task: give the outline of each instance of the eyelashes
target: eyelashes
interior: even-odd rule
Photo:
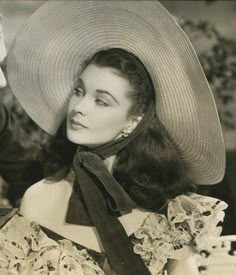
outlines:
[[[97,105],[106,107],[109,106],[111,105],[104,100],[100,98],[96,98],[95,101]],[[85,95],[85,92],[80,88],[74,88],[75,93],[74,91],[74,93],[75,95],[80,97]]]
[[[104,101],[100,99],[96,99],[95,101],[98,105],[106,107],[107,106],[109,106],[109,104]]]
[[[81,96],[79,95],[83,96],[84,94],[83,90],[79,88],[74,88],[75,93],[74,91],[75,96],[76,95],[78,95]]]

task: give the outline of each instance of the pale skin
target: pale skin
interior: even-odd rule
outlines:
[[[129,82],[120,76],[113,70],[109,68],[102,68],[91,64],[82,72],[69,102],[67,120],[67,136],[69,140],[77,144],[84,145],[92,147],[106,143],[118,138],[121,136],[123,131],[130,132],[136,127],[143,116],[133,117],[128,117],[128,112],[132,104],[131,100],[128,97],[128,92],[131,88]],[[80,126],[79,123],[83,124],[84,128]]]
[[[141,120],[142,116],[136,117],[128,117],[127,113],[132,103],[127,96],[130,87],[128,81],[118,75],[112,70],[108,68],[99,68],[93,65],[89,65],[80,76],[80,82],[71,98],[68,108],[67,131],[67,136],[72,142],[89,146],[96,146],[110,141],[117,138],[121,137],[123,131],[128,133],[132,132]],[[94,227],[66,224],[64,218],[67,211],[67,203],[72,191],[72,185],[68,181],[64,180],[59,184],[48,182],[44,180],[35,184],[28,189],[24,195],[20,209],[21,214],[36,221],[40,224],[51,229],[65,237],[97,251],[103,251],[102,247]],[[193,256],[183,260],[168,260],[168,275],[195,275],[199,274]],[[149,212],[134,209],[132,213],[122,216],[120,220],[129,236],[142,225]],[[6,50],[3,36],[1,22],[0,25],[0,63],[6,58]],[[112,169],[116,156],[112,156],[103,161],[112,174]],[[6,80],[0,67],[0,89],[6,85]],[[78,123],[82,123],[85,127],[78,125]]]

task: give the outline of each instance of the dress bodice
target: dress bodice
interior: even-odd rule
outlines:
[[[45,179],[29,187],[23,197],[20,209],[20,213],[25,217],[30,219],[51,230],[73,241],[101,253],[103,249],[99,240],[96,228],[92,226],[79,225],[66,223],[65,219],[68,208],[68,202],[72,192],[73,186],[72,181],[65,179],[58,182],[49,181]],[[119,219],[126,231],[127,235],[133,234],[142,224],[144,220],[151,212],[143,211],[140,209],[133,209],[132,213],[127,213],[119,217]]]
[[[146,213],[139,221],[141,225],[136,224],[137,228],[134,232],[130,234],[130,239],[133,244],[134,253],[139,254],[153,275],[158,275],[162,274],[168,259],[181,259],[192,255],[208,247],[221,232],[221,227],[217,226],[218,222],[222,220],[224,216],[223,210],[227,207],[226,203],[210,197],[202,196],[194,193],[190,193],[186,195],[181,195],[169,201],[166,215],[153,212]],[[74,243],[72,239],[68,236],[57,234],[54,231],[46,229],[43,224],[29,218],[16,214],[9,222],[4,225],[0,232],[0,273],[4,275],[4,272],[14,270],[15,274],[78,274],[85,275],[90,274],[105,275],[114,275],[103,252],[98,252],[85,245]],[[54,198],[58,198],[60,192],[57,194],[54,190],[51,194],[48,190],[48,197]],[[47,198],[40,202],[43,204]],[[65,197],[70,195],[65,193]]]

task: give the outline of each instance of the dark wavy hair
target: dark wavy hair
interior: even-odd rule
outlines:
[[[187,167],[180,158],[178,153],[178,149],[172,141],[167,131],[156,115],[154,117],[147,129],[127,146],[118,153],[113,169],[113,175],[139,207],[150,210],[156,211],[165,205],[168,200],[173,198],[180,194],[186,193],[195,190],[194,184],[190,180],[188,176]],[[114,72],[128,80],[132,89],[129,93],[129,97],[132,99],[133,103],[127,115],[132,116],[144,115],[151,101],[155,100],[155,93],[153,84],[150,76],[143,64],[137,57],[123,49],[115,48],[110,49],[97,52],[91,59],[86,60],[83,65],[82,72],[89,64],[93,64],[99,67],[108,67],[114,69]],[[74,144],[68,140],[65,133],[66,123],[63,122],[56,135],[43,150],[40,157],[45,164],[44,172],[46,177],[52,180],[60,180],[66,176],[71,166],[78,145]]]

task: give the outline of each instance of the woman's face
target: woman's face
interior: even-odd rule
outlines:
[[[81,74],[69,103],[67,119],[67,136],[70,141],[74,143],[89,146],[97,146],[111,141],[121,136],[122,130],[132,123],[132,120],[127,117],[128,112],[132,104],[131,99],[128,98],[128,92],[130,91],[131,87],[128,81],[117,74],[115,70],[107,67],[100,67],[90,64]]]
[[[6,50],[5,46],[4,41],[3,31],[1,21],[0,23],[0,88],[2,88],[6,86],[6,80],[3,73],[1,68],[1,64],[5,58],[6,56]],[[1,17],[0,19],[1,20]]]

